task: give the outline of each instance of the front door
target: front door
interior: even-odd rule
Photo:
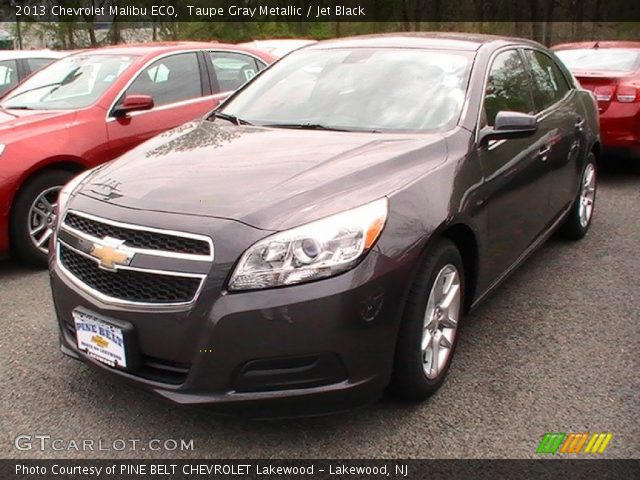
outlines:
[[[494,141],[478,148],[478,155],[484,175],[483,197],[489,212],[489,233],[486,239],[486,266],[488,278],[495,279],[508,269],[536,239],[543,230],[549,214],[549,202],[550,184],[547,160],[547,132],[540,128],[535,134],[524,138]],[[497,54],[490,68],[485,95],[483,116],[479,128],[487,125],[492,126],[499,111],[513,111],[531,114],[535,113],[530,77],[521,54],[517,49],[510,49]]]
[[[114,158],[126,152],[149,138],[182,124],[201,117],[216,107],[219,101],[211,95],[210,86],[203,79],[207,78],[195,51],[175,54],[158,59],[140,72],[116,103],[121,102],[127,94],[137,94],[150,95],[154,101],[154,107],[147,111],[133,112],[126,116],[116,118],[110,115],[107,120],[107,128],[109,139],[110,157]]]

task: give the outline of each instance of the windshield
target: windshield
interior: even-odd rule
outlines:
[[[89,55],[72,56],[55,62],[32,76],[10,93],[2,102],[1,106],[6,109],[30,109],[41,110],[82,108],[93,104],[106,90],[133,62],[133,58],[129,56],[103,55]]]
[[[632,71],[640,68],[640,51],[631,49],[605,48],[607,49],[576,49],[556,51],[556,55],[562,60],[569,69],[574,70],[589,70]]]
[[[234,119],[239,123],[288,128],[323,128],[352,131],[426,131],[451,127],[457,123],[464,101],[472,58],[471,54],[438,50],[408,49],[379,49],[358,48],[352,49],[302,50],[291,54],[268,69],[228,102],[218,116]]]

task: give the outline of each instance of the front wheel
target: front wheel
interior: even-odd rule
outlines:
[[[60,170],[45,171],[31,179],[21,190],[16,197],[11,216],[11,243],[12,249],[21,260],[33,266],[42,267],[47,266],[48,245],[56,223],[55,213],[59,193],[62,187],[73,177],[72,173]]]
[[[454,244],[448,240],[442,240],[437,243],[424,263],[410,290],[403,320],[400,328],[390,389],[391,393],[398,398],[408,400],[424,400],[441,386],[448,371],[457,341],[458,326],[462,316],[465,290],[464,273],[461,256]]]
[[[564,237],[571,240],[579,240],[585,236],[591,224],[595,206],[597,183],[597,163],[594,154],[590,153],[582,172],[579,192],[563,225],[560,227],[559,234]]]

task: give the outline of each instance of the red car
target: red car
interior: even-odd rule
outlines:
[[[77,173],[117,157],[148,138],[201,116],[213,109],[232,92],[272,62],[275,57],[254,49],[232,45],[188,42],[183,43],[119,46],[81,52],[57,61],[29,78],[3,96],[0,102],[0,255],[11,251],[27,262],[37,265],[45,265],[51,228],[55,223],[55,208],[59,189]]]
[[[599,106],[603,147],[609,153],[640,158],[640,42],[622,41],[598,41],[556,45],[553,49],[558,56],[572,72],[583,87],[594,92]]]

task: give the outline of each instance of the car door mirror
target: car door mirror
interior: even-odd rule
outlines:
[[[122,102],[113,108],[113,117],[125,117],[131,112],[149,110],[154,107],[154,99],[149,95],[139,95],[126,95]]]
[[[503,140],[517,138],[523,138],[534,134],[537,130],[538,125],[537,118],[533,115],[518,112],[508,111],[499,111],[495,118],[494,126],[486,126],[480,132],[480,137],[479,141],[481,145],[486,145],[489,140]]]

